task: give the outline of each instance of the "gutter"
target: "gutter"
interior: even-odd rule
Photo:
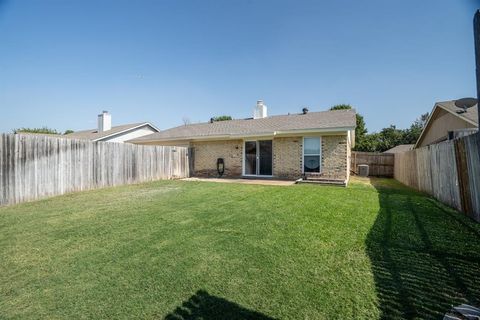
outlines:
[[[95,142],[99,141],[102,141],[107,138],[121,134],[126,132],[140,128],[144,126],[149,126],[158,132],[160,132],[160,130],[149,122],[145,122],[137,126],[126,129],[115,133],[110,134],[106,136],[92,140],[90,140]]]
[[[272,137],[284,135],[297,135],[317,133],[336,133],[345,132],[348,136],[348,132],[355,129],[355,127],[336,127],[338,128],[296,129],[280,131],[275,131],[266,133],[246,134],[230,134],[226,135],[204,136],[197,136],[177,137],[161,139],[151,139],[131,140],[126,142],[138,144],[145,143],[161,142],[182,141],[197,141],[220,140],[225,140],[242,139],[252,137]]]

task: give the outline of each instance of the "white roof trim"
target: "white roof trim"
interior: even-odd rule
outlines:
[[[433,108],[421,133],[415,144],[413,149],[417,148],[419,143],[422,139],[424,135],[426,130],[428,127],[434,114],[437,109],[437,108],[441,108],[442,110],[446,111],[451,114],[456,116],[461,119],[473,125],[478,126],[478,124],[450,110],[444,106],[440,103],[435,103],[434,107]]]
[[[129,128],[106,136],[92,140],[93,141],[102,141],[110,137],[122,134],[136,129],[140,128],[144,126],[150,126],[150,127],[158,132],[160,132],[160,129],[148,122],[144,122],[146,123],[143,123],[134,127]]]
[[[458,114],[447,108],[440,103],[438,103],[436,104],[444,110],[456,116],[469,123],[473,125],[478,126],[478,124],[476,122],[462,116],[462,114]]]

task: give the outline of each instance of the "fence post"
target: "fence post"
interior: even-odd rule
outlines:
[[[477,93],[477,99],[480,99],[480,10],[477,10],[477,11],[474,18],[474,32],[475,50],[476,70]],[[480,125],[480,112],[478,112],[478,122]]]
[[[457,168],[458,184],[459,184],[460,200],[461,211],[462,211],[468,215],[472,214],[472,206],[470,193],[469,180],[469,175],[467,161],[466,156],[465,141],[461,139],[457,140],[454,140],[454,149]]]
[[[192,147],[188,147],[188,165],[189,177],[193,176],[194,174],[195,166],[194,168],[195,156],[195,149]]]

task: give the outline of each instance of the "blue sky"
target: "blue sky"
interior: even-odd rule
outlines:
[[[0,0],[0,133],[16,128],[48,126],[59,130],[92,128],[96,126],[96,115],[103,110],[110,110],[114,125],[148,120],[163,129],[181,124],[185,116],[193,122],[206,121],[212,116],[226,114],[238,118],[250,117],[257,99],[264,99],[270,115],[298,112],[306,105],[313,111],[325,110],[333,104],[350,103],[365,117],[370,132],[392,124],[405,128],[420,114],[430,110],[436,101],[475,95],[475,74],[472,17],[480,4],[479,0],[379,0],[283,1],[275,0],[189,1],[185,0],[157,1],[134,1]]]

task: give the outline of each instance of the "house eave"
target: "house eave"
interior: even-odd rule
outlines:
[[[318,134],[343,134],[347,135],[349,131],[354,130],[356,127],[337,127],[333,128],[324,128],[302,129],[295,129],[261,133],[243,134],[214,135],[210,136],[197,136],[177,137],[158,139],[152,139],[132,140],[127,142],[138,144],[147,143],[164,142],[183,141],[181,142],[198,141],[233,140],[252,138],[269,138],[290,136],[295,135]]]
[[[412,149],[417,149],[419,146],[424,137],[425,133],[429,127],[431,123],[433,116],[437,109],[438,108],[440,108],[445,111],[453,115],[466,122],[478,127],[478,123],[475,122],[456,113],[443,106],[441,103],[435,103],[434,107],[432,109],[425,125],[419,137],[415,143],[414,148]]]
[[[129,132],[136,129],[146,126],[148,126],[157,131],[158,132],[160,132],[160,129],[148,122],[146,122],[139,125],[114,133],[108,135],[100,138],[94,139],[91,140],[95,142],[100,141],[104,141],[104,140],[114,136],[120,135],[124,133]]]

